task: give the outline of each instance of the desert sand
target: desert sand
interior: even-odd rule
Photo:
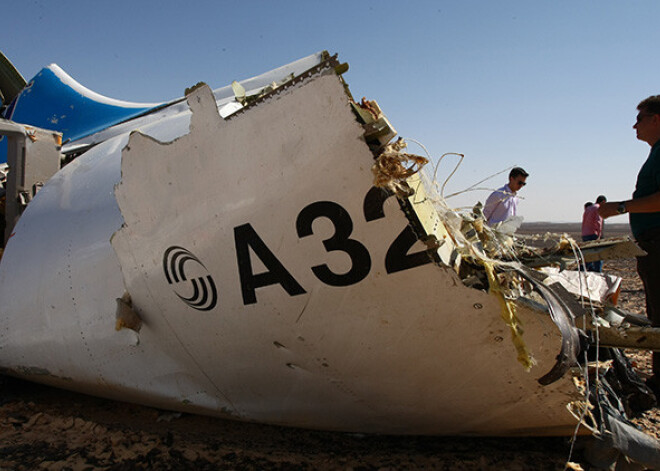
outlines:
[[[100,399],[0,376],[0,470],[130,470],[134,469],[175,470],[189,469],[202,470],[397,470],[401,469],[476,470],[563,470],[569,459],[589,469],[581,460],[580,442],[572,448],[570,438],[491,438],[370,436],[312,431],[234,422],[199,416],[173,413],[146,407]],[[619,306],[633,313],[644,314],[644,294],[635,270],[635,260],[605,261],[605,271],[623,277]],[[634,419],[646,433],[660,439],[660,409],[655,408]],[[647,352],[625,351],[642,376],[648,374],[650,356]],[[575,232],[575,225],[552,227],[553,232]],[[616,231],[611,226],[608,235],[617,236],[627,232],[627,227],[623,226]],[[538,231],[544,225],[527,225],[526,230]]]

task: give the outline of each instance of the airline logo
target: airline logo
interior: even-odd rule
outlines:
[[[201,311],[210,311],[216,306],[218,298],[216,286],[213,279],[202,262],[193,254],[185,248],[178,246],[171,246],[165,252],[163,258],[163,269],[168,283],[174,287],[174,293],[186,304],[192,308]],[[186,264],[197,264],[208,274],[188,279],[185,270]],[[178,291],[189,293],[191,290],[190,286],[192,286],[192,295],[188,297],[181,295]],[[186,285],[189,288],[178,288],[182,285]]]

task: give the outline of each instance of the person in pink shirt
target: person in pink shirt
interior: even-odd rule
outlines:
[[[603,229],[603,219],[599,214],[599,210],[600,204],[607,201],[606,197],[602,195],[597,197],[595,204],[585,205],[582,222],[582,241],[588,241],[597,240],[602,237]],[[587,271],[602,272],[603,261],[587,262],[585,265]]]

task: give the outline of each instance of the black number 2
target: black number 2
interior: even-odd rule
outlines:
[[[426,250],[419,251],[409,254],[408,252],[412,246],[418,239],[412,226],[408,224],[392,243],[387,252],[385,262],[386,272],[389,274],[423,265],[432,262],[432,258]],[[386,199],[394,195],[392,192],[381,188],[372,187],[365,197],[363,208],[365,218],[367,222],[379,219],[385,217],[383,205]]]

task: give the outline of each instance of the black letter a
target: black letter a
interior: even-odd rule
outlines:
[[[279,283],[289,295],[293,296],[306,293],[302,286],[298,283],[269,249],[255,231],[249,223],[234,228],[237,257],[243,300],[245,305],[257,303],[255,290],[257,288]],[[266,272],[257,274],[253,273],[250,257],[249,248],[253,250],[267,268]]]

